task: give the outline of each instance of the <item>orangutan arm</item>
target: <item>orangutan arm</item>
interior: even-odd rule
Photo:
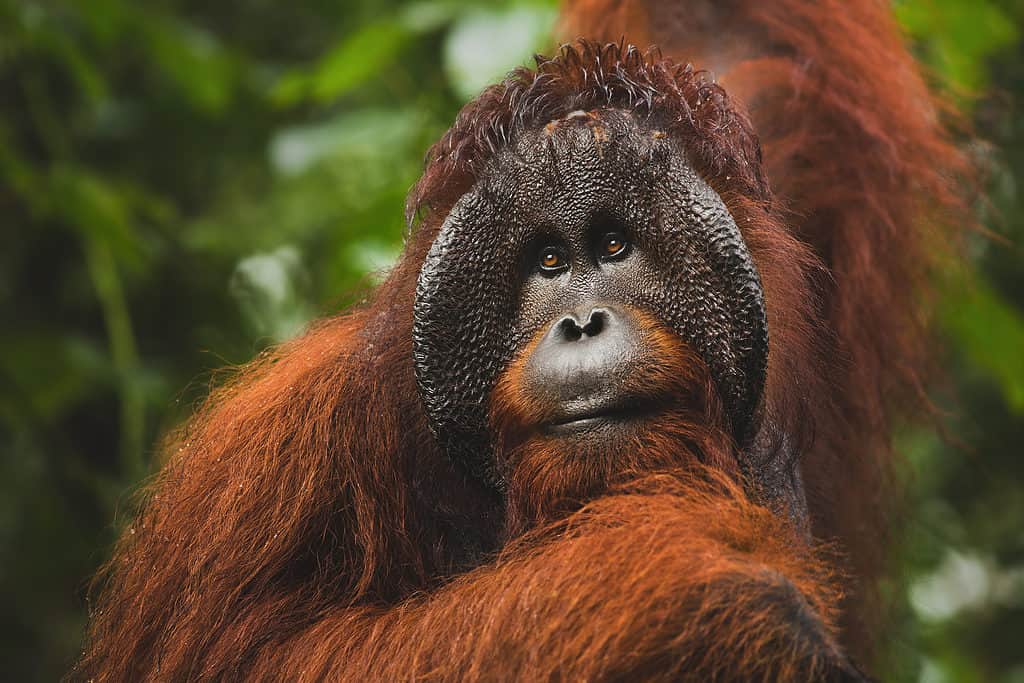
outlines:
[[[831,622],[835,597],[826,574],[809,551],[802,550],[785,523],[746,501],[728,485],[684,487],[672,476],[645,479],[641,488],[600,499],[567,520],[513,544],[500,558],[431,593],[386,609],[342,608],[289,640],[266,648],[252,671],[265,676],[317,680],[607,680],[611,679],[780,680],[863,680],[836,645]]]

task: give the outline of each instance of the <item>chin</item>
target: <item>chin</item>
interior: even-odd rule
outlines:
[[[704,411],[678,407],[655,412],[593,416],[539,427],[514,444],[504,443],[499,447],[500,460],[503,464],[503,477],[507,482],[508,516],[506,531],[511,536],[560,518],[635,478],[660,473],[686,479],[709,464],[726,471],[737,472],[734,443],[726,431],[699,420]]]

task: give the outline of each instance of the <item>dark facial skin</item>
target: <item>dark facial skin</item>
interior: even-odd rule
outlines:
[[[580,304],[546,327],[542,338],[526,359],[522,380],[531,389],[530,398],[543,405],[544,422],[539,427],[548,434],[557,435],[571,433],[589,434],[607,425],[641,417],[652,408],[646,404],[647,396],[628,389],[629,380],[637,368],[644,365],[651,353],[638,322],[631,311],[609,303],[610,297],[598,296],[597,303]],[[603,274],[607,280],[614,281],[630,267],[624,266],[621,273]],[[542,294],[557,296],[559,287],[552,287]]]
[[[547,388],[540,394],[556,416],[545,428],[595,434],[593,438],[615,438],[606,425],[644,408],[643,397],[622,394],[631,366],[645,362],[643,334],[632,311],[648,311],[697,351],[709,367],[727,411],[734,438],[742,448],[756,433],[767,362],[767,328],[760,280],[739,231],[722,200],[693,170],[678,144],[659,130],[656,122],[638,123],[632,114],[617,110],[577,112],[522,135],[497,154],[478,182],[451,210],[421,271],[415,308],[414,353],[420,391],[435,434],[452,457],[500,489],[502,477],[493,469],[492,444],[487,425],[487,399],[498,375],[521,348],[543,333],[526,367],[527,380]]]

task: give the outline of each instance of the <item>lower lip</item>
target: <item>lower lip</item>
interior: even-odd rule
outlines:
[[[610,425],[627,421],[631,416],[624,414],[609,414],[591,416],[566,422],[550,424],[545,427],[545,432],[556,434],[566,434],[592,431]]]

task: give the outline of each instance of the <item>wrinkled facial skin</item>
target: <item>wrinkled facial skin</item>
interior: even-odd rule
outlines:
[[[546,331],[576,336],[596,319],[604,349],[597,354],[576,350],[584,359],[602,356],[610,378],[630,362],[631,311],[648,311],[698,353],[709,368],[729,418],[735,441],[743,447],[754,435],[764,387],[768,342],[763,293],[757,272],[738,229],[722,200],[689,164],[681,147],[652,122],[638,123],[631,113],[608,109],[575,113],[519,136],[510,147],[499,151],[479,180],[452,208],[421,269],[414,311],[414,359],[419,389],[432,429],[446,451],[473,474],[500,488],[503,482],[493,463],[493,442],[489,435],[487,401],[498,377],[520,349]],[[537,376],[557,387],[572,383],[564,367],[578,362],[556,358],[549,367],[540,362]],[[609,232],[623,236],[628,245],[624,254],[604,260],[604,238]],[[551,273],[537,266],[546,246],[560,250],[562,269]],[[553,389],[570,403],[588,391],[602,393],[591,377],[580,391]],[[588,416],[585,396],[566,408],[565,420]]]

